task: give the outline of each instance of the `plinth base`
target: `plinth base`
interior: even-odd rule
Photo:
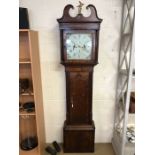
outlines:
[[[64,127],[63,131],[64,137],[64,145],[63,143],[64,148],[64,152],[67,153],[72,153],[89,152],[94,152],[94,145],[95,129],[94,123],[93,120],[91,125],[67,125],[65,121],[64,123]]]

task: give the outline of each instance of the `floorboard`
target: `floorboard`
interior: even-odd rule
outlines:
[[[63,153],[63,151],[62,151],[56,155],[115,155],[114,151],[112,147],[112,144],[108,143],[98,143],[96,144],[95,145],[95,152],[93,153]],[[46,151],[44,155],[51,155],[48,153]],[[50,146],[52,146],[51,144]],[[62,146],[61,147],[62,149]]]

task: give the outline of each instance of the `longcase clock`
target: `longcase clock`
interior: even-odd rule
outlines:
[[[71,5],[67,5],[64,9],[62,18],[58,19],[57,20],[59,24],[60,32],[61,56],[61,64],[65,65],[66,83],[66,120],[64,123],[63,134],[64,142],[63,144],[64,148],[64,152],[94,152],[94,148],[95,128],[94,122],[92,119],[92,96],[93,86],[92,88],[93,82],[93,68],[98,62],[98,47],[100,23],[102,22],[102,19],[98,18],[96,8],[92,5],[88,5],[85,9],[90,9],[91,13],[89,17],[84,17],[81,12],[82,7],[82,3],[78,6],[79,8],[78,13],[76,17],[70,17],[69,10],[75,8]]]

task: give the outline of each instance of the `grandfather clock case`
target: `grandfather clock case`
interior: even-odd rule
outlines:
[[[83,3],[78,6],[78,13],[76,17],[70,17],[69,10],[75,8],[71,5],[67,5],[64,9],[62,18],[58,19],[57,20],[59,24],[60,34],[61,58],[61,64],[63,64],[65,68],[66,80],[66,121],[64,122],[63,135],[64,142],[63,143],[64,152],[68,153],[73,152],[94,152],[95,127],[94,122],[92,119],[92,102],[93,80],[93,68],[98,62],[98,47],[100,23],[102,22],[102,19],[98,18],[96,9],[93,5],[89,5],[85,8],[88,9],[92,12],[88,17],[84,17],[81,11]]]

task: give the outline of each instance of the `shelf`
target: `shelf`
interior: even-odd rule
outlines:
[[[128,71],[125,69],[120,69],[119,73],[120,71],[120,74],[128,76],[126,75],[128,75]],[[134,72],[132,77],[134,80],[135,77]]]
[[[121,151],[121,146],[122,136],[123,136],[121,132],[120,134],[120,132],[115,130],[114,133],[112,140],[113,147],[118,151],[118,155],[120,155],[119,151],[120,153]],[[135,143],[127,142],[125,143],[125,147],[124,151],[125,151],[124,155],[134,155],[135,151]]]
[[[36,115],[35,111],[33,112],[29,112],[29,113],[25,111],[23,111],[18,114],[21,116],[28,116],[26,115],[31,116],[35,116]]]
[[[30,93],[26,92],[19,95],[22,96],[33,96],[35,94],[31,92]]]
[[[124,149],[125,152],[125,155],[134,155],[135,153],[135,143],[126,143],[125,147],[125,151]]]
[[[31,30],[29,29],[19,29],[19,32],[29,32]]]
[[[31,64],[31,61],[28,59],[19,59],[19,64]]]
[[[133,113],[131,114],[130,112],[128,115],[128,127],[135,126],[135,114]]]
[[[19,62],[19,64],[31,64],[31,62],[30,61],[27,61],[23,62]]]
[[[135,143],[133,143],[127,142],[126,145],[126,147],[131,148],[135,146]]]
[[[25,151],[21,149],[19,151],[20,153],[18,154],[23,155],[38,155],[38,147],[35,148],[29,151]]]
[[[123,75],[127,75],[128,71],[125,69],[120,69],[120,73]]]
[[[120,99],[119,105],[122,110],[123,112],[125,107],[125,106],[122,100]]]
[[[131,32],[126,32],[128,33],[122,33],[122,37],[130,37],[131,36]]]
[[[131,117],[135,117],[135,113],[129,113],[130,118]]]

